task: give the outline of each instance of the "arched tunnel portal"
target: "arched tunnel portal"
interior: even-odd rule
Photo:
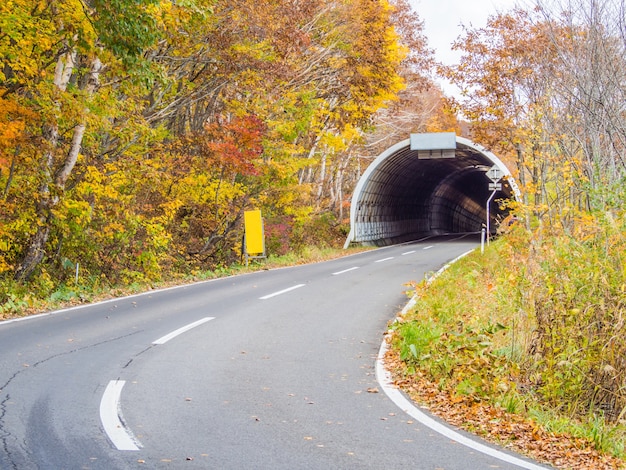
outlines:
[[[507,210],[502,208],[500,202],[504,199],[518,199],[520,195],[518,188],[508,169],[494,154],[465,138],[459,137],[452,133],[432,133],[428,134],[412,134],[410,138],[391,147],[376,158],[359,180],[352,197],[350,220],[350,232],[345,244],[358,243],[381,246],[415,240],[429,235],[480,232],[483,227],[489,225],[489,231],[494,234],[498,221],[507,216]]]

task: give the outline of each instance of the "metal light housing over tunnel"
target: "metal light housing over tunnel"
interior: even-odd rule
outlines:
[[[506,216],[506,209],[502,209],[500,202],[504,199],[518,199],[521,194],[507,167],[492,153],[483,147],[453,133],[428,133],[424,134],[413,134],[407,139],[389,148],[376,158],[361,177],[352,196],[350,219],[350,230],[345,246],[355,243],[383,246],[415,240],[430,235],[480,232],[484,226],[489,225],[492,232],[496,229],[498,221]],[[486,173],[494,167],[500,171],[502,179],[495,193],[492,179]],[[487,212],[490,218],[490,224],[486,224]],[[488,212],[486,204],[490,199]]]

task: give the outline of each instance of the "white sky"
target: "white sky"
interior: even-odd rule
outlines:
[[[424,22],[424,31],[431,49],[435,49],[435,54],[437,61],[450,65],[458,62],[459,54],[451,49],[451,45],[462,33],[462,25],[473,28],[479,28],[485,26],[488,17],[499,12],[508,11],[517,4],[524,4],[518,0],[408,0],[413,9]],[[446,94],[455,94],[456,90],[450,84],[440,83]]]

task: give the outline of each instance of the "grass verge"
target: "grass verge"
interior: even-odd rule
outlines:
[[[610,362],[621,353],[613,338],[621,326],[602,323],[615,320],[623,309],[611,310],[605,305],[611,298],[620,304],[620,289],[602,289],[602,301],[582,288],[581,278],[593,280],[598,266],[586,259],[594,259],[596,248],[606,250],[607,243],[591,244],[582,251],[579,242],[565,248],[568,237],[544,238],[539,250],[524,235],[496,240],[482,255],[478,250],[458,261],[433,281],[413,284],[417,299],[416,306],[392,325],[391,348],[387,361],[391,365],[396,383],[418,402],[451,423],[559,468],[583,469],[626,468],[625,452],[626,424],[622,410],[623,388],[609,394],[607,373],[618,383],[623,379],[620,360]],[[619,276],[605,280],[606,285],[623,282]],[[576,259],[566,259],[575,252]],[[605,396],[613,401],[600,401]],[[608,276],[608,266],[602,274]]]

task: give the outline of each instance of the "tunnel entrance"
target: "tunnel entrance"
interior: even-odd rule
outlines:
[[[351,243],[383,246],[415,240],[430,235],[480,232],[483,226],[487,226],[487,212],[489,211],[489,231],[494,234],[498,221],[507,216],[507,211],[500,208],[499,200],[506,199],[518,199],[520,195],[518,188],[508,169],[494,154],[465,138],[459,137],[452,133],[432,133],[428,134],[412,134],[410,138],[391,147],[377,157],[361,177],[352,196],[350,220],[350,232],[346,241],[346,247]]]

